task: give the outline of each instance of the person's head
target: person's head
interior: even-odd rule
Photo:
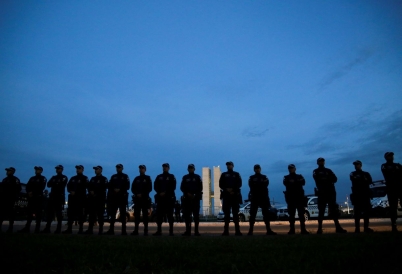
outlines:
[[[84,168],[82,165],[77,165],[75,166],[77,175],[82,174],[83,174]]]
[[[320,158],[317,159],[317,165],[321,167],[325,166],[325,159],[320,157]]]
[[[195,165],[193,164],[189,164],[188,167],[188,169],[187,169],[189,173],[194,173],[195,171]]]
[[[163,173],[164,172],[169,172],[170,168],[170,167],[169,163],[166,163],[162,164]]]
[[[260,174],[261,172],[261,166],[259,164],[255,164],[254,167],[254,171],[256,174]]]
[[[357,160],[353,162],[353,166],[354,165],[356,171],[358,171],[362,170],[362,162],[359,160]]]
[[[5,168],[7,176],[10,176],[14,174],[16,170],[14,167],[8,167],[10,168]]]
[[[35,166],[34,168],[36,176],[37,175],[41,175],[43,171],[43,168],[39,166]]]
[[[145,174],[146,170],[146,166],[144,165],[139,165],[139,173],[141,174]]]
[[[64,169],[65,168],[61,165],[57,165],[55,168],[57,174],[62,174]]]
[[[123,169],[123,165],[121,164],[117,164],[116,167],[116,172],[118,173],[122,173]]]
[[[387,152],[384,154],[384,158],[385,158],[387,162],[393,162],[394,160],[394,153],[392,152]]]
[[[98,165],[98,166],[93,167],[94,171],[96,175],[101,175],[103,170],[103,168],[102,167]]]
[[[229,162],[226,162],[227,169],[228,171],[232,171],[234,167],[234,165],[232,161],[227,161]]]
[[[294,164],[289,164],[288,167],[289,174],[290,173],[292,174],[296,172],[296,166]]]

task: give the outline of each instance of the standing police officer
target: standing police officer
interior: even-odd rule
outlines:
[[[19,179],[13,175],[16,171],[14,167],[10,167],[5,169],[6,171],[7,177],[3,179],[0,185],[0,230],[1,232],[2,223],[7,216],[9,220],[9,227],[7,231],[9,233],[13,232],[13,227],[15,216],[15,210],[14,206],[19,197],[21,190],[21,184]]]
[[[183,198],[182,203],[183,213],[186,225],[186,231],[181,236],[191,236],[191,229],[192,215],[194,218],[195,229],[194,236],[202,236],[199,232],[199,221],[200,201],[202,198],[202,189],[203,191],[202,181],[201,177],[197,174],[195,174],[195,168],[194,164],[189,164],[187,169],[189,173],[182,178],[180,189],[183,193]]]
[[[110,227],[106,234],[109,235],[114,235],[114,226],[116,218],[117,208],[120,212],[120,220],[122,224],[122,228],[121,235],[127,235],[126,228],[126,209],[128,202],[128,191],[130,187],[130,183],[129,176],[123,172],[123,164],[116,164],[116,174],[112,175],[109,185],[108,194],[108,209],[111,216],[110,223]]]
[[[36,224],[35,229],[35,233],[40,233],[40,227],[42,216],[43,196],[43,192],[46,186],[47,181],[46,177],[42,176],[43,168],[39,166],[34,167],[35,172],[35,176],[31,177],[28,182],[26,186],[26,191],[28,195],[27,216],[27,222],[24,228],[17,232],[26,233],[30,233],[30,227],[32,222],[33,216],[35,213]]]
[[[270,225],[270,216],[269,208],[271,207],[269,198],[269,194],[268,189],[269,181],[266,175],[261,174],[261,168],[259,164],[254,165],[254,170],[255,174],[249,177],[248,183],[250,188],[249,199],[251,203],[250,207],[249,230],[248,234],[249,236],[253,235],[253,228],[255,223],[255,219],[259,206],[262,210],[263,217],[266,227],[266,235],[276,235],[276,233],[271,230]]]
[[[83,174],[84,168],[82,165],[76,165],[76,176],[71,177],[67,185],[67,191],[69,192],[68,199],[68,208],[67,212],[68,216],[68,226],[67,230],[63,231],[63,234],[72,234],[72,226],[75,220],[78,220],[79,228],[78,235],[83,233],[84,212],[86,205],[86,191],[88,186],[89,180],[88,182],[88,177]]]
[[[296,208],[299,216],[301,230],[301,234],[310,234],[306,229],[304,216],[305,212],[305,199],[303,186],[305,185],[305,181],[304,177],[300,174],[296,174],[296,168],[294,164],[288,165],[289,175],[284,176],[283,183],[286,188],[285,195],[285,199],[287,204],[289,217],[290,229],[288,233],[290,235],[295,234],[295,218]]]
[[[101,166],[93,167],[95,174],[88,183],[88,188],[87,207],[89,215],[89,226],[87,231],[85,231],[85,234],[93,234],[93,228],[96,220],[98,221],[99,227],[98,233],[100,236],[103,232],[104,218],[106,191],[108,184],[108,179],[102,175],[103,168]]]
[[[145,174],[146,170],[146,165],[139,165],[139,171],[140,175],[134,178],[131,189],[133,195],[135,226],[134,231],[130,234],[134,236],[138,235],[138,229],[142,212],[143,221],[144,227],[144,236],[148,236],[148,210],[151,204],[151,200],[149,194],[152,190],[152,182],[151,177]]]
[[[235,224],[235,236],[242,236],[242,233],[240,231],[238,211],[239,213],[239,204],[242,203],[242,198],[240,189],[242,185],[242,180],[240,174],[237,172],[233,171],[234,163],[230,161],[226,163],[227,171],[222,173],[219,182],[219,186],[222,191],[222,209],[224,213],[224,231],[221,236],[229,236],[229,232],[230,214],[232,212],[234,224]]]
[[[317,160],[318,168],[313,171],[313,177],[315,181],[318,192],[318,209],[319,213],[318,220],[318,227],[317,234],[322,234],[322,224],[325,212],[326,207],[328,204],[329,211],[329,215],[332,215],[336,228],[336,233],[346,233],[347,231],[342,228],[339,223],[338,218],[338,210],[336,204],[336,193],[334,184],[337,182],[337,178],[331,169],[325,168],[325,158],[318,158]]]
[[[402,204],[402,165],[398,163],[394,163],[394,152],[386,152],[384,156],[386,163],[382,164],[381,169],[385,180],[390,211],[391,224],[393,232],[398,232],[396,223],[397,215],[398,199],[400,199]]]
[[[350,179],[352,183],[352,190],[351,201],[354,206],[355,226],[355,233],[360,233],[360,221],[362,215],[364,219],[364,232],[369,233],[374,232],[369,226],[369,216],[371,209],[371,197],[370,184],[373,184],[371,175],[369,173],[362,170],[362,161],[357,160],[352,163],[355,167],[355,171],[350,173]]]
[[[167,215],[168,220],[169,224],[169,236],[174,236],[173,231],[173,227],[174,219],[173,217],[174,203],[176,200],[175,194],[176,186],[176,180],[174,175],[169,173],[170,166],[167,162],[162,165],[163,173],[157,176],[154,182],[154,189],[156,192],[155,199],[157,214],[157,231],[152,235],[157,236],[163,235],[161,229],[164,215]]]
[[[65,190],[68,179],[65,175],[62,174],[64,169],[62,165],[59,165],[55,167],[57,174],[50,179],[47,184],[47,187],[52,189],[49,196],[47,207],[47,223],[45,228],[41,233],[50,233],[50,227],[55,215],[56,215],[57,219],[57,228],[55,234],[61,233],[62,215],[62,211],[64,207],[65,199]]]

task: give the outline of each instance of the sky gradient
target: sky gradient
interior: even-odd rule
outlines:
[[[287,164],[294,163],[307,182],[305,193],[313,193],[312,173],[318,157],[324,157],[328,168],[332,169],[338,177],[338,201],[344,202],[350,191],[349,173],[354,170],[352,162],[357,159],[363,161],[363,169],[371,173],[374,179],[382,179],[380,168],[385,151],[394,151],[396,163],[402,161],[402,1],[113,1],[0,1],[0,121],[2,132],[0,139],[0,167],[14,166],[18,177],[25,183],[34,174],[34,165],[44,166],[44,175],[50,178],[54,173],[54,165],[63,164],[68,177],[74,176],[76,163],[84,165],[86,176],[93,176],[92,166],[103,165],[105,176],[111,178],[117,163],[122,163],[131,180],[138,174],[138,164],[145,164],[153,180],[162,170],[161,163],[168,162],[179,183],[189,163],[194,163],[198,174],[203,166],[220,166],[225,171],[225,161],[233,161],[243,180],[243,196],[248,194],[247,179],[253,172],[253,165],[259,163],[270,180],[270,197],[284,203],[282,178],[287,172]]]

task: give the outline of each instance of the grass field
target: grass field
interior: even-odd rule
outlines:
[[[216,237],[210,236],[185,238],[180,236],[170,237],[142,237],[122,236],[110,237],[106,236],[56,235],[23,235],[2,233],[0,237],[0,254],[2,273],[310,273],[402,273],[402,233],[395,234],[387,233],[361,234],[357,235],[351,234],[342,235],[332,234],[323,235],[291,236],[283,235],[271,237],[266,236],[240,237]],[[6,268],[12,270],[3,272]]]

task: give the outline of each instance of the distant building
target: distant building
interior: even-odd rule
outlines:
[[[202,202],[202,213],[204,216],[211,215],[217,216],[220,210],[221,206],[220,196],[219,179],[221,175],[220,167],[213,167],[213,177],[211,175],[211,169],[208,167],[203,167],[202,170],[203,191]],[[211,181],[212,177],[214,182]]]

